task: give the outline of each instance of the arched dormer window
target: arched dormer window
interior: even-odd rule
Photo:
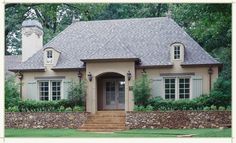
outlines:
[[[52,50],[48,50],[46,51],[47,55],[46,63],[49,64],[53,64],[53,51]]]
[[[61,52],[52,47],[48,47],[44,49],[44,65],[47,66],[54,66],[56,65],[59,58]]]
[[[174,42],[176,43],[171,44],[170,48],[171,47],[170,53],[171,51],[171,61],[179,61],[183,62],[184,60],[184,45],[183,44],[179,42]]]

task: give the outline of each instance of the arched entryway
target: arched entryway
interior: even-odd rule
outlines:
[[[98,76],[97,77],[97,110],[125,110],[125,77],[122,75],[118,73],[110,72],[106,73],[104,73]]]

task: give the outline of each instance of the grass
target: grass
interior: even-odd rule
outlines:
[[[74,129],[21,129],[7,128],[9,129],[5,129],[5,137],[90,137],[120,137],[175,137],[178,135],[183,135],[194,134],[193,137],[231,137],[231,128],[221,130],[219,129],[137,129],[122,131],[111,133],[105,133],[85,132]]]

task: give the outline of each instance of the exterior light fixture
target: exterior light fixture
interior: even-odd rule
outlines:
[[[81,70],[80,72],[79,70],[77,75],[80,80],[82,77],[82,75]]]
[[[22,80],[23,78],[23,74],[20,72],[19,71],[16,75],[18,79]]]
[[[213,74],[213,71],[211,67],[208,69],[208,74],[211,74],[209,75]]]
[[[92,81],[92,77],[93,78],[91,73],[89,71],[88,77],[89,81]]]
[[[129,82],[132,76],[130,72],[131,71],[128,71],[127,75]]]

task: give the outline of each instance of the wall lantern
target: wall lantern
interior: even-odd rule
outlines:
[[[79,70],[77,75],[80,80],[82,77],[82,75],[81,70],[80,72]]]
[[[211,67],[208,69],[208,74],[211,74],[209,75],[213,74],[213,71]]]
[[[130,71],[128,71],[127,75],[129,82],[130,80],[132,75],[131,75]]]
[[[19,71],[16,75],[18,79],[22,80],[23,78],[23,74],[20,72]]]
[[[89,81],[92,81],[92,77],[93,78],[91,73],[89,71],[88,77]]]

